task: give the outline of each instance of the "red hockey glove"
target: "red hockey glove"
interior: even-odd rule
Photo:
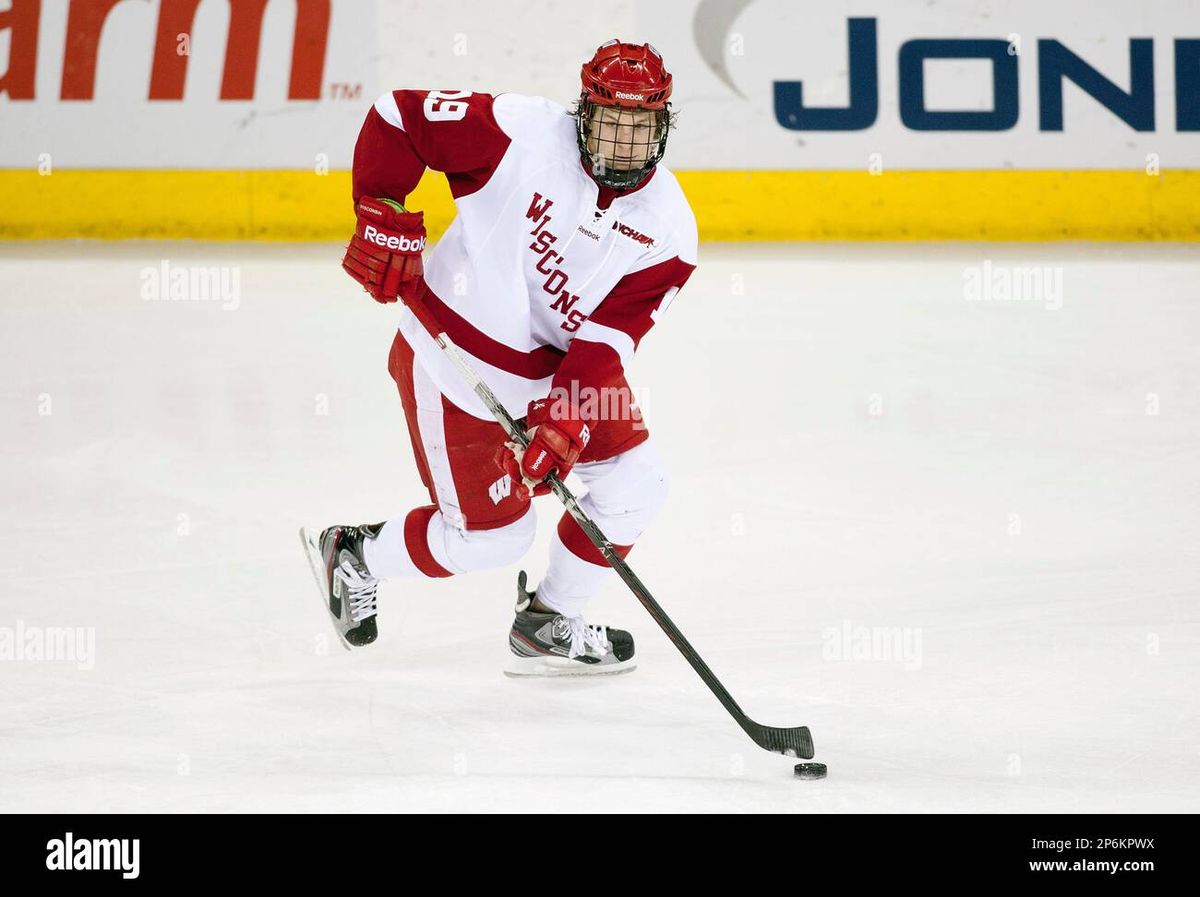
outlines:
[[[426,231],[423,222],[423,212],[407,212],[400,204],[388,199],[361,198],[357,206],[358,223],[342,264],[345,271],[367,290],[375,300],[381,303],[395,302],[399,296],[407,300],[421,282],[423,275],[422,253],[426,240]]]
[[[523,482],[530,496],[546,495],[550,490],[544,479],[551,471],[556,472],[559,479],[564,480],[588,444],[590,433],[587,423],[581,418],[576,408],[564,402],[558,404],[548,398],[529,403],[526,420],[527,434],[530,438],[529,446],[523,452],[515,443],[507,442],[497,452],[496,463],[518,483]]]

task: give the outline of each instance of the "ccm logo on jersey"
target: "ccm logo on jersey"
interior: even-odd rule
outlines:
[[[629,226],[615,221],[612,228],[624,236],[628,237],[638,243],[653,247],[655,242],[654,239],[648,235],[643,234]]]
[[[414,240],[407,237],[386,236],[373,226],[367,225],[364,230],[363,238],[385,248],[406,252],[422,252],[425,247],[425,237]]]

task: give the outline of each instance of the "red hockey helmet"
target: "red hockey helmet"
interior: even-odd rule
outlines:
[[[582,66],[581,75],[583,95],[593,103],[631,108],[659,110],[667,107],[672,90],[672,77],[666,70],[661,56],[651,44],[640,45],[624,43],[614,39],[602,45],[591,59]]]
[[[652,45],[624,43],[614,39],[602,45],[581,68],[582,91],[576,111],[578,143],[581,155],[598,182],[615,189],[629,189],[644,180],[664,155],[668,133],[673,123],[669,100],[672,90],[672,76],[666,71],[661,55]]]

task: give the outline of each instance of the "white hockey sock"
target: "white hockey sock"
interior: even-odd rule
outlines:
[[[430,505],[389,520],[376,539],[364,543],[364,558],[371,574],[379,579],[423,576],[435,578],[504,566],[517,560],[528,550],[536,534],[536,517],[531,508],[518,520],[506,526],[490,530],[474,531],[460,529],[450,524],[442,513]]]
[[[549,567],[537,590],[536,596],[539,602],[559,613],[569,616],[580,616],[588,600],[601,586],[607,577],[614,572],[609,565],[600,566],[580,558],[570,551],[556,532],[551,542]]]
[[[667,490],[667,478],[655,448],[647,441],[624,453],[607,460],[578,465],[575,469],[589,489],[579,500],[580,508],[602,531],[622,557],[636,541],[664,502]],[[563,515],[551,544],[548,569],[537,590],[538,601],[566,616],[581,616],[588,599],[615,573],[569,515]]]
[[[419,570],[413,562],[405,543],[405,514],[388,521],[375,539],[365,539],[363,554],[368,569],[372,576],[378,579],[413,577],[420,575]]]

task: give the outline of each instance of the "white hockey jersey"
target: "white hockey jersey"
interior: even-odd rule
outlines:
[[[564,107],[545,99],[511,94],[490,95],[463,91],[396,90],[380,97],[365,121],[354,155],[354,196],[388,197],[403,202],[427,167],[446,173],[458,215],[426,260],[426,302],[451,338],[513,416],[522,417],[529,401],[547,396],[553,388],[599,388],[617,383],[640,341],[687,280],[698,261],[695,217],[674,175],[661,163],[633,190],[617,192],[597,184],[579,155],[574,120]],[[425,369],[455,405],[482,419],[492,418],[447,357],[406,307],[399,328]]]

